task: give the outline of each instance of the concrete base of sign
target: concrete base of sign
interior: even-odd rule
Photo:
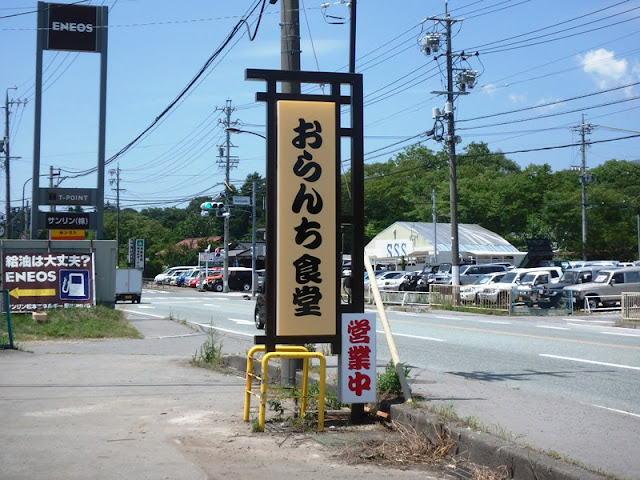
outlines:
[[[32,312],[32,318],[34,322],[39,323],[43,323],[47,321],[47,314],[46,310],[41,312]]]

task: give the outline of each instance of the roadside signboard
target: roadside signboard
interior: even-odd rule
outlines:
[[[276,262],[277,293],[276,304],[276,331],[279,336],[313,335],[338,335],[336,317],[336,267],[337,263],[336,240],[337,213],[335,204],[336,192],[336,104],[332,102],[292,101],[278,101],[278,127],[277,230],[277,249],[279,253]]]
[[[59,230],[53,229],[49,230],[50,234],[50,240],[85,240],[86,235],[85,234],[85,230]]]
[[[68,188],[41,188],[38,190],[39,194],[39,201],[41,205],[80,206],[95,206],[97,202],[97,189],[83,188],[84,189]]]
[[[98,22],[97,18],[99,7],[92,6],[48,3],[42,3],[48,10],[47,49],[52,50],[98,52],[97,38]]]
[[[39,253],[27,252],[29,253],[3,253],[3,287],[9,291],[10,295],[11,312],[25,312],[70,307],[88,307],[95,304],[94,267],[93,254],[61,253],[62,252],[50,253],[45,252]]]
[[[96,226],[96,216],[95,212],[39,212],[41,219],[41,223],[45,229],[50,230],[72,229],[79,230],[95,230]]]
[[[357,313],[353,314],[345,313],[342,317],[342,355],[340,355],[338,393],[340,402],[347,403],[368,403],[376,401],[376,313]]]
[[[233,205],[244,206],[250,206],[251,204],[251,197],[247,196],[234,196],[232,202],[233,200]]]
[[[145,263],[145,243],[144,239],[135,239],[135,259],[134,266],[136,269],[143,270]]]

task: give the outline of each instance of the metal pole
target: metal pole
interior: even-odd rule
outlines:
[[[257,181],[253,180],[252,185],[252,253],[251,257],[252,265],[252,298],[255,298],[256,294],[257,285],[256,262],[256,195],[256,182]]]
[[[34,111],[34,128],[33,159],[32,190],[31,238],[32,239],[38,239],[39,221],[38,213],[39,209],[39,199],[38,195],[39,189],[40,165],[41,141],[41,124],[42,102],[42,76],[43,50],[46,39],[48,18],[48,7],[46,3],[42,2],[38,2],[38,23],[36,57],[35,84]]]
[[[356,51],[356,15],[357,9],[356,0],[351,0],[349,4],[351,9],[350,30],[350,41],[349,64],[349,73],[355,73]]]
[[[638,259],[640,262],[640,215],[637,215],[637,227],[638,245]]]
[[[100,84],[99,115],[97,183],[96,220],[97,224],[96,229],[96,240],[103,240],[103,227],[105,180],[105,157],[106,135],[106,114],[107,96],[106,92],[107,84],[107,63],[108,27],[108,6],[98,8],[98,15],[101,19],[97,23],[105,28],[98,29],[98,34],[100,45],[99,51],[101,60],[100,67]]]

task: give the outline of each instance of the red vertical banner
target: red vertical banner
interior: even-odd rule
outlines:
[[[339,387],[339,401],[343,403],[371,403],[376,401],[376,386],[377,382],[376,369],[376,315],[372,313],[350,313],[342,315],[342,352],[340,356],[339,375],[338,383]]]

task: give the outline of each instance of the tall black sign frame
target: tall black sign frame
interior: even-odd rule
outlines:
[[[254,337],[255,344],[264,344],[267,351],[274,351],[277,344],[292,345],[302,345],[306,343],[327,343],[332,345],[334,353],[341,353],[340,322],[343,313],[364,313],[364,172],[363,149],[363,94],[362,75],[350,73],[314,72],[277,70],[247,69],[245,75],[246,80],[266,80],[266,92],[257,92],[256,99],[267,103],[267,150],[266,173],[267,196],[266,283],[266,316],[265,335]],[[335,302],[336,336],[278,336],[276,330],[276,296],[277,288],[275,267],[278,254],[276,247],[277,206],[276,188],[278,148],[277,133],[277,103],[282,100],[336,102],[336,124],[338,132],[337,145],[336,205],[339,218],[338,232],[345,226],[350,226],[349,230],[351,247],[352,293],[349,303]],[[351,175],[349,187],[352,196],[344,202],[341,195],[342,148],[340,143],[346,138],[350,140],[350,165]],[[318,86],[322,85],[329,90],[328,94],[283,93],[277,86],[282,83]],[[343,106],[350,106],[350,125],[343,126],[341,112]],[[342,265],[342,255],[338,254],[334,272],[340,280]],[[335,240],[336,251],[342,254],[343,243],[338,233]],[[336,298],[341,299],[341,284],[339,280],[336,284]],[[348,91],[348,96],[342,93]]]

